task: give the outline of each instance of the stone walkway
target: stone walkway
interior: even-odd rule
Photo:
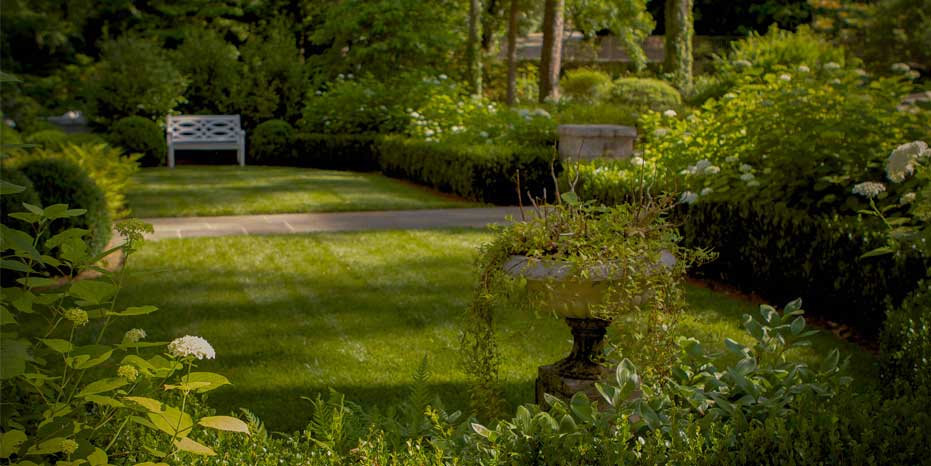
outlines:
[[[520,220],[520,210],[516,207],[493,207],[394,211],[258,215],[202,217],[152,218],[142,220],[153,225],[155,232],[146,238],[152,240],[179,238],[237,235],[287,234],[303,233],[372,230],[449,228],[461,227],[482,228],[490,224],[504,224],[508,215]],[[532,209],[525,209],[525,213],[529,216]]]

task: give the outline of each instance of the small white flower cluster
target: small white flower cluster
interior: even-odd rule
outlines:
[[[928,144],[923,141],[914,141],[899,146],[893,151],[887,159],[885,169],[888,179],[894,183],[898,183],[903,181],[909,176],[914,173],[917,163],[922,159],[931,155]]]
[[[186,335],[186,336],[175,339],[168,346],[169,353],[178,358],[193,357],[199,360],[204,359],[214,359],[216,354],[213,347],[205,339],[196,336]]]
[[[891,70],[894,72],[903,74],[908,73],[911,69],[908,64],[899,62],[892,65],[891,66]]]
[[[708,159],[703,159],[688,167],[680,173],[686,175],[701,175],[705,174],[712,175],[716,174],[720,172],[720,167],[713,165]]]
[[[147,336],[146,332],[140,328],[134,328],[125,332],[123,339],[123,343],[136,343],[143,339],[145,339]]]
[[[835,62],[828,62],[823,65],[824,69],[828,71],[833,71],[837,70],[841,68],[841,65]]]
[[[630,163],[635,166],[638,167],[642,167],[645,163],[644,159],[643,158],[638,156],[635,156],[630,159]]]
[[[915,201],[916,197],[916,193],[914,192],[910,192],[903,195],[900,199],[900,204],[903,205],[909,204]]]
[[[785,81],[787,82],[792,80],[792,79],[791,75],[787,74],[781,74],[779,77],[780,80]]]
[[[665,111],[664,110],[663,115],[666,117],[670,118],[674,118],[677,116],[677,112],[676,111],[672,109],[669,109]]]
[[[886,187],[883,183],[868,181],[867,182],[863,182],[856,185],[852,188],[852,193],[871,199],[886,191]]]
[[[810,72],[810,68],[807,66],[803,64],[798,66],[798,71],[802,73],[806,73]]]
[[[517,113],[521,117],[525,120],[531,120],[536,117],[540,117],[549,119],[551,117],[550,113],[543,109],[538,108],[531,111],[524,109],[519,109]],[[493,111],[490,104],[489,106],[489,111]]]

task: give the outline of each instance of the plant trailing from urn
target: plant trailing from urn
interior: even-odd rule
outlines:
[[[608,207],[580,202],[570,185],[569,191],[557,196],[557,205],[536,205],[533,218],[498,229],[492,242],[483,246],[478,261],[480,279],[468,312],[461,342],[464,367],[472,380],[471,395],[474,410],[482,417],[494,417],[504,407],[497,388],[499,358],[495,338],[494,309],[500,305],[511,305],[538,312],[549,312],[566,318],[576,339],[573,354],[555,365],[562,377],[593,378],[605,370],[598,363],[585,360],[592,351],[600,353],[605,328],[622,317],[643,314],[648,322],[644,343],[655,368],[668,367],[673,357],[675,320],[684,305],[681,281],[689,265],[710,259],[711,254],[703,250],[688,250],[680,247],[678,230],[665,218],[675,200],[642,195],[639,202]]]

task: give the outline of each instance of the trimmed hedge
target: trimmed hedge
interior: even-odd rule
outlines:
[[[373,134],[345,135],[331,135],[311,133],[303,133],[296,136],[294,142],[294,158],[299,166],[303,166],[326,169],[362,171],[376,171],[380,168],[378,151],[376,147],[380,136]]]
[[[515,205],[518,201],[516,186],[517,174],[519,170],[522,194],[529,192],[541,197],[545,187],[550,195],[554,190],[550,171],[553,149],[549,147],[535,147],[517,148],[483,145],[457,145],[428,142],[397,137],[386,137],[378,143],[381,167],[386,175],[406,179],[430,186],[440,191],[453,193],[471,200],[502,205]],[[563,170],[557,161],[556,171],[557,175]]]
[[[862,254],[884,244],[884,236],[855,218],[833,218],[815,217],[807,212],[788,208],[779,204],[743,200],[723,202],[700,202],[681,209],[677,214],[682,225],[681,230],[687,246],[711,248],[720,254],[718,259],[699,268],[696,273],[729,283],[745,291],[754,291],[772,302],[784,302],[801,295],[809,311],[821,317],[844,323],[871,337],[877,336],[883,324],[888,301],[897,306],[916,288],[931,264],[931,260],[916,254],[896,258],[890,255],[861,259]]]
[[[920,283],[913,293],[898,307],[890,307],[880,339],[881,357],[881,376],[884,388],[894,390],[909,389],[913,390],[931,386],[931,282]],[[896,386],[895,381],[900,381],[908,386]]]
[[[43,207],[59,204],[67,204],[71,208],[88,210],[85,215],[58,220],[52,223],[48,235],[50,237],[69,228],[83,228],[89,230],[87,241],[90,255],[95,255],[103,250],[111,236],[111,221],[104,193],[80,166],[68,160],[53,158],[34,158],[23,161],[17,168],[31,181]]]

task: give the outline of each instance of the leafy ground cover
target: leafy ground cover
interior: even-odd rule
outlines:
[[[419,209],[432,208],[469,207],[476,205],[376,174],[332,171],[286,167],[184,166],[173,169],[161,168],[143,169],[134,179],[137,185],[127,193],[128,203],[134,215],[141,218],[162,217],[235,215],[287,213]]]
[[[477,248],[492,238],[488,232],[471,230],[348,233],[279,237],[236,237],[169,240],[147,244],[130,265],[132,272],[120,299],[124,305],[154,304],[160,311],[131,321],[147,330],[150,341],[164,341],[187,334],[205,337],[217,351],[217,359],[202,362],[201,369],[226,374],[234,385],[211,393],[211,403],[221,414],[243,406],[255,411],[273,430],[291,431],[305,426],[310,414],[310,404],[300,398],[334,388],[364,406],[385,408],[405,398],[412,388],[412,375],[426,355],[431,374],[427,387],[444,401],[447,408],[462,409],[468,407],[467,380],[458,365],[458,341],[462,317],[471,297]],[[532,401],[536,366],[562,358],[571,347],[568,327],[556,319],[500,310],[497,330],[502,358],[502,381],[510,404]],[[697,337],[715,349],[726,336],[748,344],[740,325],[740,315],[757,311],[754,304],[700,288],[688,287],[689,313],[682,321],[683,334]],[[852,373],[861,384],[876,378],[873,355],[825,334],[816,336],[812,347],[801,350],[800,358],[814,365],[836,345],[853,358]],[[637,344],[628,338],[627,351],[635,356]],[[613,331],[625,332],[624,322]]]

